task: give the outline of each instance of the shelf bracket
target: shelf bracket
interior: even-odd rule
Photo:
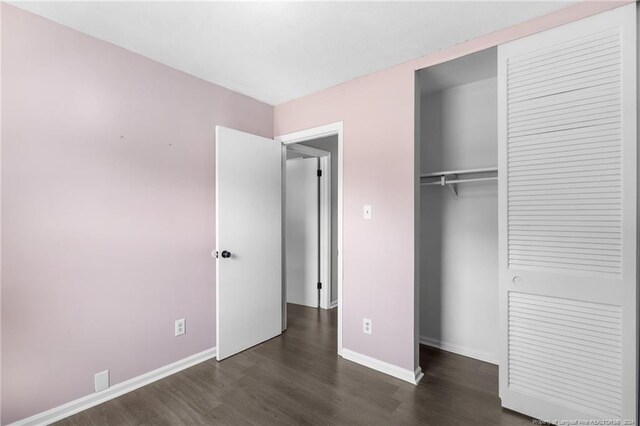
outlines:
[[[447,182],[446,180],[446,176],[443,174],[440,178],[440,182],[441,186],[445,186],[445,185],[451,190],[453,194],[455,199],[458,199],[458,191],[457,184],[453,183],[453,184]],[[458,177],[455,175],[451,175],[455,178],[454,179]]]
[[[447,184],[447,185],[452,192],[454,196],[455,199],[458,199],[458,191],[457,184]]]

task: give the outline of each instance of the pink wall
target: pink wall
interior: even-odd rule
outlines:
[[[276,107],[275,112],[275,134],[280,135],[338,121],[344,121],[343,198],[343,343],[346,348],[410,370],[414,369],[414,264],[413,260],[414,244],[414,171],[413,167],[414,149],[414,68],[406,64],[346,83]],[[370,335],[362,333],[362,318],[371,318],[374,332]],[[372,220],[363,220],[362,211],[364,204],[372,204]]]
[[[285,134],[338,121],[344,121],[344,232],[343,347],[412,371],[418,362],[414,348],[416,321],[414,314],[414,206],[415,200],[414,186],[414,71],[435,64],[478,51],[609,9],[630,2],[626,1],[583,2],[551,14],[435,53],[390,69],[357,79],[275,107],[275,135]],[[361,332],[363,317],[372,319],[374,333],[367,336]],[[372,204],[373,220],[362,220],[363,204]]]
[[[2,424],[18,420],[93,392],[93,374],[110,368],[112,385],[215,346],[215,262],[209,255],[214,246],[214,125],[220,124],[272,138],[274,108],[169,68],[122,49],[4,4],[2,10],[2,263]],[[177,338],[173,336],[173,320],[187,317],[187,335]]]

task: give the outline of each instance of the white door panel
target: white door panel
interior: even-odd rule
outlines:
[[[217,259],[216,324],[218,361],[281,334],[282,322],[282,151],[281,144],[272,140],[219,126],[216,127],[216,245],[219,255]],[[221,256],[223,251],[231,252],[231,256],[225,259]]]
[[[287,161],[286,168],[286,268],[287,302],[314,307],[318,306],[318,292],[317,288],[319,263],[319,235],[318,224],[319,216],[318,193],[318,158],[295,158]]]
[[[498,62],[499,93],[500,259],[500,306],[501,328],[500,396],[503,406],[542,419],[637,419],[637,262],[636,39],[636,6],[632,4],[499,46]]]

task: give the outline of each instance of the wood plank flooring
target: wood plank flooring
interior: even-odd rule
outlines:
[[[497,394],[497,367],[484,362],[421,346],[421,363],[425,376],[419,385],[415,386],[340,358],[336,353],[336,311],[323,311],[290,304],[288,330],[280,336],[221,362],[210,360],[56,423],[63,426],[92,425],[438,425],[531,425],[530,418],[502,409]]]

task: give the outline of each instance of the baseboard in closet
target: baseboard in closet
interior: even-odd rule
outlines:
[[[420,336],[420,344],[443,350],[482,361],[492,364],[498,365],[498,360],[496,356],[482,351],[478,351],[467,347],[453,344],[443,341],[422,336]]]
[[[202,362],[216,357],[218,351],[214,347],[138,376],[110,387],[100,392],[90,394],[70,402],[24,419],[12,423],[7,426],[34,426],[47,425],[78,413],[127,393]]]

